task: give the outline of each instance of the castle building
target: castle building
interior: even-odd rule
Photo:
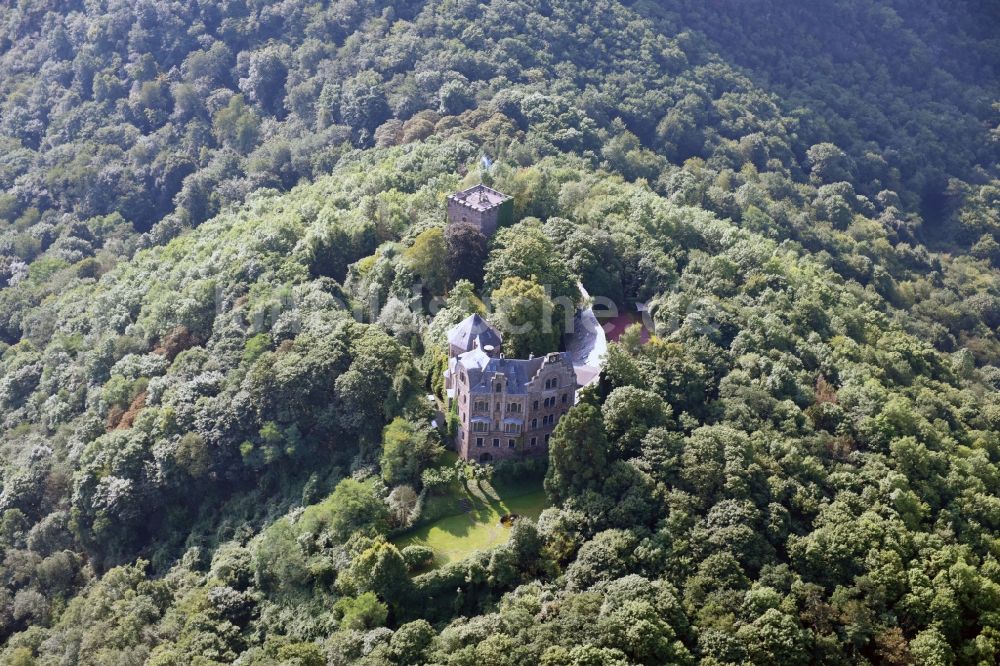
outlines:
[[[449,367],[445,375],[447,391],[458,412],[457,450],[462,459],[485,463],[531,455],[547,455],[549,440],[557,422],[575,402],[576,376],[570,355],[563,351],[525,359],[507,359],[499,352],[501,337],[498,331],[478,315],[472,315],[449,331]]]
[[[495,231],[498,226],[508,224],[513,221],[513,198],[483,184],[479,184],[448,196],[447,215],[449,224],[468,223],[478,228],[485,236],[490,237]]]

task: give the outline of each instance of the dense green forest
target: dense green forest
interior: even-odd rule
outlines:
[[[0,8],[0,662],[20,665],[405,664],[475,665],[788,664],[990,665],[1000,659],[1000,6],[986,0],[691,1],[439,0],[407,1],[27,1]],[[540,312],[577,283],[626,309],[646,302],[657,328],[647,345],[634,328],[610,346],[599,382],[559,421],[548,459],[481,467],[443,464],[449,437],[431,428],[448,327],[491,303],[498,311]],[[550,504],[536,520],[515,520],[505,544],[437,567],[424,547],[395,545],[451,488],[534,478]],[[491,237],[445,228],[444,196],[483,177],[515,199],[514,223]],[[510,334],[505,341],[517,353],[559,348],[559,335]]]

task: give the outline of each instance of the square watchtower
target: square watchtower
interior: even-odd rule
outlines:
[[[508,224],[513,221],[513,198],[482,183],[472,187],[448,196],[447,216],[449,224],[468,223],[478,228],[485,236],[490,237],[499,225]]]

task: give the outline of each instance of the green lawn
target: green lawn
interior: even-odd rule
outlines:
[[[424,513],[441,516],[429,523],[421,525],[395,539],[394,543],[400,548],[415,544],[430,547],[435,553],[434,567],[465,558],[474,551],[488,549],[506,542],[509,536],[509,528],[500,524],[500,517],[510,512],[535,519],[549,505],[539,479],[530,483],[492,485],[470,480],[447,495],[430,499]]]

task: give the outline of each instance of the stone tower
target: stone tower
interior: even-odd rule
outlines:
[[[499,225],[508,224],[513,221],[513,198],[485,185],[479,184],[472,187],[448,196],[447,216],[449,224],[468,223],[478,228],[485,236],[490,237]]]

